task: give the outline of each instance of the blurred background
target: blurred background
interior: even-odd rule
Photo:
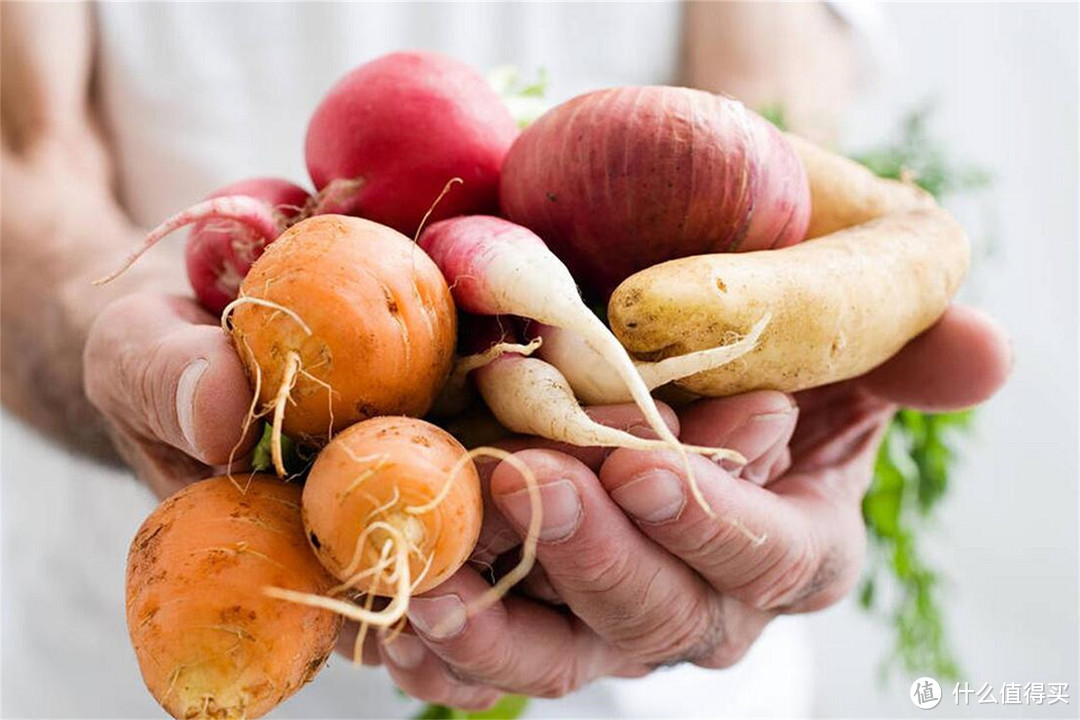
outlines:
[[[919,539],[924,552],[941,573],[946,633],[959,660],[960,677],[975,689],[989,682],[997,692],[1005,682],[1069,683],[1069,705],[955,708],[945,682],[946,697],[935,713],[1006,716],[1075,717],[1078,711],[1078,559],[1077,252],[1078,244],[1077,6],[1073,4],[942,4],[886,4],[874,33],[876,74],[844,124],[840,148],[857,153],[895,138],[904,115],[929,103],[928,130],[953,159],[985,168],[993,177],[992,190],[950,205],[979,241],[978,259],[964,299],[999,317],[1013,337],[1017,367],[1004,392],[977,412],[971,434],[960,443],[961,459],[938,519]],[[82,711],[108,707],[109,688],[81,679],[80,670],[95,662],[96,650],[126,642],[122,593],[126,547],[151,503],[148,493],[134,482],[61,453],[5,413],[0,434],[2,533],[0,708],[5,716],[59,716],[80,711],[49,693],[59,678],[87,702]],[[883,675],[881,662],[892,652],[895,635],[888,619],[869,615],[852,599],[798,623],[812,635],[814,714],[824,717],[902,717],[916,713],[907,693],[916,675],[900,669]],[[531,78],[541,65],[549,68],[553,100],[590,87],[616,83],[633,68],[617,67],[605,75],[559,85],[574,58],[544,59],[533,54],[537,66],[520,68]],[[28,632],[27,607],[39,615],[80,619],[77,633]],[[19,659],[30,654],[55,658],[56,677],[44,678],[25,673]],[[107,714],[151,715],[157,710],[148,696]],[[79,562],[85,547],[116,560],[105,570]],[[125,522],[104,528],[87,518],[126,507]],[[86,592],[57,595],[52,581],[58,574]],[[461,55],[480,67],[499,65],[506,57],[474,58],[463,46]],[[444,8],[446,23],[432,22],[431,32],[454,33],[451,10]],[[111,670],[118,675],[137,675],[133,656]],[[322,87],[296,102],[313,107]],[[545,24],[545,9],[532,8],[538,26]],[[274,131],[297,137],[301,129],[277,127]],[[658,27],[657,37],[677,32],[677,27]],[[527,43],[527,37],[506,37],[506,44]],[[303,176],[298,152],[292,174]]]
[[[961,458],[936,526],[922,538],[924,548],[942,572],[948,632],[960,661],[963,679],[976,689],[988,681],[998,693],[1005,682],[1067,682],[1078,688],[1078,565],[1077,250],[1078,246],[1077,85],[1077,6],[1073,4],[920,3],[884,5],[885,23],[896,44],[880,82],[858,103],[843,135],[843,146],[854,151],[877,143],[893,129],[904,112],[932,101],[931,130],[951,156],[986,167],[995,178],[988,199],[950,205],[984,247],[962,298],[989,311],[1008,327],[1016,357],[1015,373],[1000,394],[976,412],[973,434],[961,443]],[[817,711],[822,716],[909,716],[916,711],[907,695],[915,676],[898,673],[881,686],[877,661],[890,651],[893,635],[886,624],[870,621],[853,599],[813,617]],[[955,706],[948,695],[933,713],[988,716],[1077,717],[1079,699],[1049,707]]]

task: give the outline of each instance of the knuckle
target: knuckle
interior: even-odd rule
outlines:
[[[832,605],[844,598],[854,586],[856,574],[846,572],[842,578],[836,575],[836,571],[823,564],[822,569],[823,578],[814,580],[801,600],[799,609],[803,611],[822,609]]]
[[[627,631],[616,640],[616,646],[647,663],[667,665],[691,661],[708,654],[723,632],[723,619],[720,614],[716,596],[708,594],[677,595],[671,591],[648,612],[643,614],[627,627]]]
[[[718,521],[704,516],[696,522],[694,526],[687,528],[686,536],[686,547],[680,550],[679,554],[692,564],[709,567],[722,567],[737,557],[752,541],[744,535],[736,523]],[[722,509],[714,509],[720,514]]]
[[[119,374],[122,389],[129,406],[139,413],[139,417],[146,425],[147,431],[156,438],[167,437],[166,423],[174,411],[172,407],[162,407],[165,398],[169,397],[171,391],[167,386],[167,373],[163,372],[162,357],[163,348],[160,343],[156,343],[143,351],[125,353],[120,366],[126,369]]]
[[[793,601],[803,589],[809,586],[822,561],[812,544],[806,543],[783,554],[782,559],[756,581],[750,585],[744,599],[748,604],[757,609],[767,609],[777,607]]]
[[[91,405],[103,413],[106,413],[108,405],[106,387],[103,374],[98,372],[87,363],[84,367],[84,373],[83,388],[87,398]]]
[[[628,553],[614,545],[604,545],[597,547],[580,549],[572,555],[572,564],[568,570],[559,573],[559,581],[572,591],[580,594],[605,595],[628,582],[634,574],[634,566]]]
[[[84,390],[90,402],[100,410],[105,410],[110,396],[109,390],[114,384],[115,371],[113,357],[117,348],[105,329],[107,321],[106,309],[91,326],[83,352]]]
[[[743,659],[757,638],[767,619],[753,611],[746,613],[746,606],[734,600],[717,598],[714,623],[706,642],[703,643],[704,651],[692,661],[697,665],[711,669],[726,669],[735,665]],[[732,622],[727,610],[735,610],[736,621]]]
[[[480,674],[464,667],[448,662],[446,665],[446,674],[453,682],[462,685],[476,685],[482,682]]]
[[[537,678],[535,686],[530,689],[533,695],[545,698],[561,698],[577,690],[580,685],[576,657],[571,653],[565,656],[565,661],[549,665]]]
[[[473,685],[487,683],[497,684],[501,680],[509,676],[512,670],[514,661],[507,649],[507,644],[503,642],[490,642],[477,646],[468,658],[461,658],[456,661],[451,660],[447,662],[449,672],[458,680],[463,683]]]
[[[118,404],[122,406],[136,406],[145,399],[145,389],[152,380],[145,348],[131,339],[126,331],[136,313],[140,312],[145,302],[143,294],[132,294],[120,298],[106,306],[91,325],[83,354],[84,378],[84,389],[89,400],[103,412]]]
[[[823,609],[841,600],[849,594],[857,582],[865,550],[865,531],[862,531],[861,542],[854,547],[833,550],[824,556],[805,588],[803,588],[795,602],[797,610],[803,612]]]
[[[847,596],[857,582],[865,554],[866,532],[859,513],[851,513],[851,530],[840,535],[841,540],[832,543],[823,550],[815,550],[812,542],[791,571],[791,581],[785,584],[782,591],[774,594],[769,607],[787,612],[807,612],[826,608]]]
[[[451,667],[446,666],[444,671],[422,672],[414,672],[397,679],[402,688],[411,695],[426,702],[468,709],[483,709],[469,706],[483,696],[485,690],[489,690],[470,680],[460,677]]]
[[[718,595],[707,594],[699,598],[696,602],[688,604],[686,619],[677,628],[679,632],[673,635],[673,643],[669,651],[671,656],[693,661],[712,652],[713,648],[722,643],[727,634],[725,621]]]
[[[727,669],[732,667],[742,660],[748,651],[751,643],[744,639],[736,639],[729,636],[724,638],[704,657],[696,662],[697,665],[710,669]]]

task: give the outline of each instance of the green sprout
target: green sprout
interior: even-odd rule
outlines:
[[[262,436],[253,451],[251,463],[253,469],[257,472],[273,472],[272,449],[272,427],[270,423],[264,423]],[[299,474],[305,469],[307,464],[301,456],[299,448],[293,440],[283,433],[281,437],[282,457],[284,468],[292,474]]]
[[[521,716],[527,706],[528,698],[520,695],[504,695],[492,708],[482,711],[464,711],[441,705],[428,704],[420,712],[413,716],[413,720],[513,720]]]

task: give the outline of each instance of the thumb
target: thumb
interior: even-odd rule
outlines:
[[[148,439],[161,441],[209,465],[226,464],[234,450],[239,457],[255,442],[254,428],[243,429],[253,397],[246,374],[229,338],[215,325],[197,323],[213,319],[186,299],[138,293],[109,304],[92,326],[84,354],[85,385],[90,400],[113,422]]]
[[[894,403],[927,411],[940,412],[974,406],[990,398],[1005,382],[1012,369],[1013,356],[1007,333],[1001,325],[979,310],[961,305],[952,305],[933,326],[911,341],[886,363],[873,370],[860,380],[861,384],[877,396]]]

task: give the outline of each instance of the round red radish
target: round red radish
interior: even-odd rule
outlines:
[[[521,134],[508,154],[501,177],[500,200],[504,215],[536,232],[567,265],[587,293],[605,298],[620,281],[637,271],[669,259],[712,252],[757,250],[791,245],[803,239],[809,219],[810,197],[805,170],[785,139],[771,124],[735,100],[697,90],[669,87],[627,87],[600,91],[577,97],[549,111]]]
[[[456,60],[429,52],[398,52],[378,58],[353,70],[332,87],[313,114],[307,132],[305,151],[309,174],[320,194],[316,212],[358,215],[412,236],[445,184],[456,176],[464,183],[450,191],[433,212],[433,219],[497,211],[498,176],[506,153],[518,133],[518,127],[501,100],[478,72]]]
[[[207,200],[241,196],[263,201],[272,213],[273,222],[260,224],[236,218],[211,215],[194,223],[186,247],[186,262],[189,279],[200,304],[213,313],[220,314],[227,304],[236,298],[240,285],[254,261],[261,255],[265,247],[298,218],[311,198],[306,190],[288,181],[272,178],[256,178],[237,182],[224,187],[210,195]]]

